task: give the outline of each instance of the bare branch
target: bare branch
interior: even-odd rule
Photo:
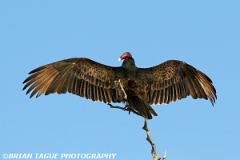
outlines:
[[[124,111],[127,111],[126,107],[115,106],[110,103],[107,103],[107,105],[108,105],[112,108],[120,109]]]
[[[156,146],[151,137],[149,128],[148,128],[147,124],[147,120],[145,117],[144,121],[144,125],[143,128],[146,132],[147,137],[146,139],[150,144],[152,148],[151,151],[152,156],[153,160],[165,160],[166,158],[166,150],[163,157],[162,158],[158,156],[156,150]]]
[[[119,83],[119,85],[124,94],[124,98],[127,99],[127,95],[124,89],[120,79],[117,81],[115,81],[115,83]]]
[[[126,103],[125,107],[115,106],[110,103],[106,104],[110,106],[110,108],[114,108],[119,109],[124,111],[128,111],[130,115],[131,111],[132,112],[140,116],[141,116],[139,113],[134,110],[131,109],[131,107],[130,109]]]

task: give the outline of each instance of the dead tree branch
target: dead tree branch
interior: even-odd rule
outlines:
[[[134,110],[130,109],[127,104],[125,107],[115,106],[110,103],[106,104],[110,106],[110,108],[112,108],[119,109],[124,111],[128,111],[130,115],[131,111],[132,112],[140,116],[141,116],[139,113]]]
[[[146,139],[150,144],[152,148],[151,151],[152,156],[153,160],[165,160],[166,158],[166,150],[163,157],[160,157],[157,155],[156,146],[151,137],[150,131],[147,125],[147,120],[145,117],[144,122],[143,130],[147,131],[146,132],[147,137]]]

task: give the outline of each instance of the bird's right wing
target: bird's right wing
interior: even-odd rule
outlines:
[[[159,65],[149,68],[140,68],[138,74],[141,81],[146,85],[149,104],[158,104],[167,103],[181,99],[190,95],[195,99],[200,98],[209,99],[213,105],[217,97],[216,95],[216,91],[214,87],[210,78],[206,75],[192,66],[188,64],[181,61],[174,60],[170,60],[163,63]]]
[[[123,78],[123,72],[121,67],[112,67],[101,64],[86,58],[71,58],[42,66],[30,72],[30,76],[23,82],[25,85],[23,89],[28,88],[27,94],[31,92],[30,97],[37,95],[37,97],[43,94],[47,95],[53,93],[60,93],[58,94],[69,92],[94,101],[102,101],[106,103],[116,102],[120,102],[124,99],[124,95],[122,90],[118,83],[115,82],[122,78]]]

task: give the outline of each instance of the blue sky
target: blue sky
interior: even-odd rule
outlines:
[[[1,72],[0,137],[0,153],[13,152],[19,153],[40,152],[71,152],[75,153],[84,152],[112,152],[117,153],[117,159],[151,159],[150,146],[145,140],[145,133],[141,128],[143,124],[143,119],[134,115],[129,115],[124,112],[112,109],[101,103],[95,103],[70,94],[43,96],[37,99],[29,99],[22,90],[22,82],[26,77],[29,71],[39,66],[55,61],[72,57],[87,57],[99,62],[113,66],[121,65],[117,60],[123,51],[131,51],[139,67],[149,67],[170,59],[178,59],[188,62],[211,77],[217,90],[218,99],[214,109],[208,101],[188,98],[171,104],[154,107],[160,115],[149,122],[153,138],[157,145],[158,152],[161,154],[168,149],[168,160],[190,160],[215,159],[222,160],[238,158],[240,139],[239,116],[240,108],[238,103],[239,89],[239,66],[240,18],[239,1],[210,0],[192,1],[188,0],[128,1],[123,0],[119,1],[84,1],[78,0],[66,1],[58,0],[44,1],[10,0],[8,1],[0,1],[0,34]]]

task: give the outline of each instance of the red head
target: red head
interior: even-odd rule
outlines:
[[[119,61],[125,60],[128,59],[133,59],[132,56],[129,52],[125,52],[121,55],[123,56],[120,56]]]

